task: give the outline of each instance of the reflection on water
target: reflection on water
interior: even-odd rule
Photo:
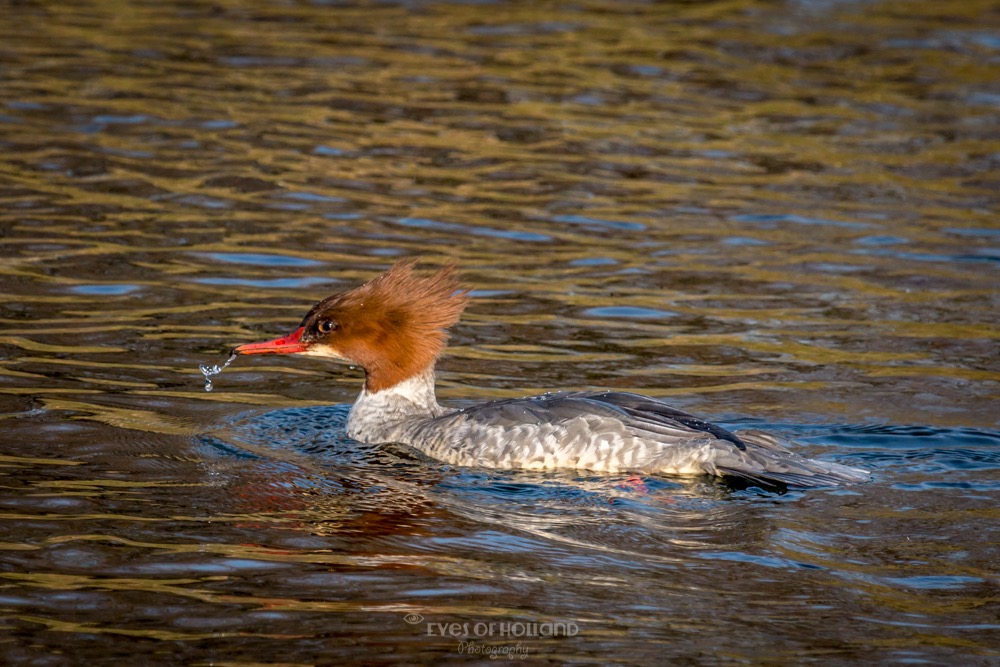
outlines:
[[[450,4],[136,3],[11,4],[0,21],[0,418],[4,424],[0,604],[5,663],[97,662],[126,651],[139,662],[429,663],[487,661],[460,641],[508,649],[513,638],[429,632],[442,623],[575,622],[576,637],[521,637],[528,659],[639,663],[971,662],[996,659],[997,389],[998,155],[1000,20],[992,3],[759,3]],[[360,371],[306,359],[270,359],[230,366],[213,393],[204,393],[197,366],[220,363],[233,344],[287,333],[315,300],[371,277],[404,255],[461,266],[475,298],[442,365],[440,396],[453,403],[560,388],[623,387],[661,396],[700,415],[797,437],[806,454],[875,469],[876,481],[858,488],[775,495],[698,480],[502,473],[445,468],[397,448],[360,446],[341,435]]]

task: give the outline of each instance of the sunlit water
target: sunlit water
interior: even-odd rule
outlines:
[[[6,664],[495,664],[495,660],[588,664],[989,664],[1000,659],[998,353],[1000,21],[994,2],[844,2],[344,4],[240,3],[9,3],[0,15],[0,409],[1,414],[0,661]],[[296,358],[241,358],[221,375],[209,374],[235,344],[287,334],[315,300],[374,276],[398,257],[459,265],[475,297],[440,368],[440,398],[451,404],[565,388],[613,387],[641,391],[729,427],[763,427],[797,439],[804,454],[874,470],[874,481],[861,487],[777,494],[700,479],[498,472],[445,467],[402,448],[363,446],[342,433],[360,371]]]

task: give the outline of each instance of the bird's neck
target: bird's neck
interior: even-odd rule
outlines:
[[[376,391],[370,391],[367,387],[362,390],[351,409],[347,424],[347,432],[350,437],[363,442],[387,442],[393,440],[391,434],[404,422],[417,418],[429,418],[443,414],[447,411],[437,403],[435,391],[435,375],[433,365],[419,374],[410,377],[390,387]]]

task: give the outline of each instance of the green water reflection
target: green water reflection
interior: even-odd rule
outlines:
[[[995,659],[996,461],[991,443],[997,425],[1000,114],[1000,17],[993,2],[731,2],[700,3],[397,3],[135,2],[9,3],[0,19],[0,466],[9,473],[0,492],[0,622],[11,633],[1,648],[11,663],[107,659],[126,645],[136,661],[214,664],[354,662],[376,655],[385,664],[468,662],[452,640],[422,636],[400,619],[413,612],[439,622],[498,618],[578,622],[576,640],[530,642],[530,658],[624,663],[783,663]],[[870,489],[763,501],[732,498],[710,484],[660,482],[645,496],[611,481],[568,477],[498,480],[419,465],[398,452],[355,451],[335,441],[333,463],[269,444],[330,442],[290,419],[249,437],[232,424],[269,410],[350,402],[360,372],[303,359],[237,362],[205,394],[198,364],[222,362],[233,344],[289,331],[311,303],[409,256],[459,265],[475,297],[441,365],[441,397],[453,401],[512,396],[558,388],[620,387],[660,396],[707,417],[783,424],[829,456],[852,456],[821,437],[886,424],[915,429],[859,444],[879,473]]]

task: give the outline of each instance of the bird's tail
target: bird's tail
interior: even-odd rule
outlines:
[[[723,461],[718,461],[715,466],[718,474],[737,478],[756,484],[804,488],[855,484],[868,481],[871,475],[868,471],[835,463],[806,458],[789,451],[785,446],[788,441],[766,432],[755,430],[737,431],[738,438],[747,445],[747,450],[741,457],[728,457]]]

